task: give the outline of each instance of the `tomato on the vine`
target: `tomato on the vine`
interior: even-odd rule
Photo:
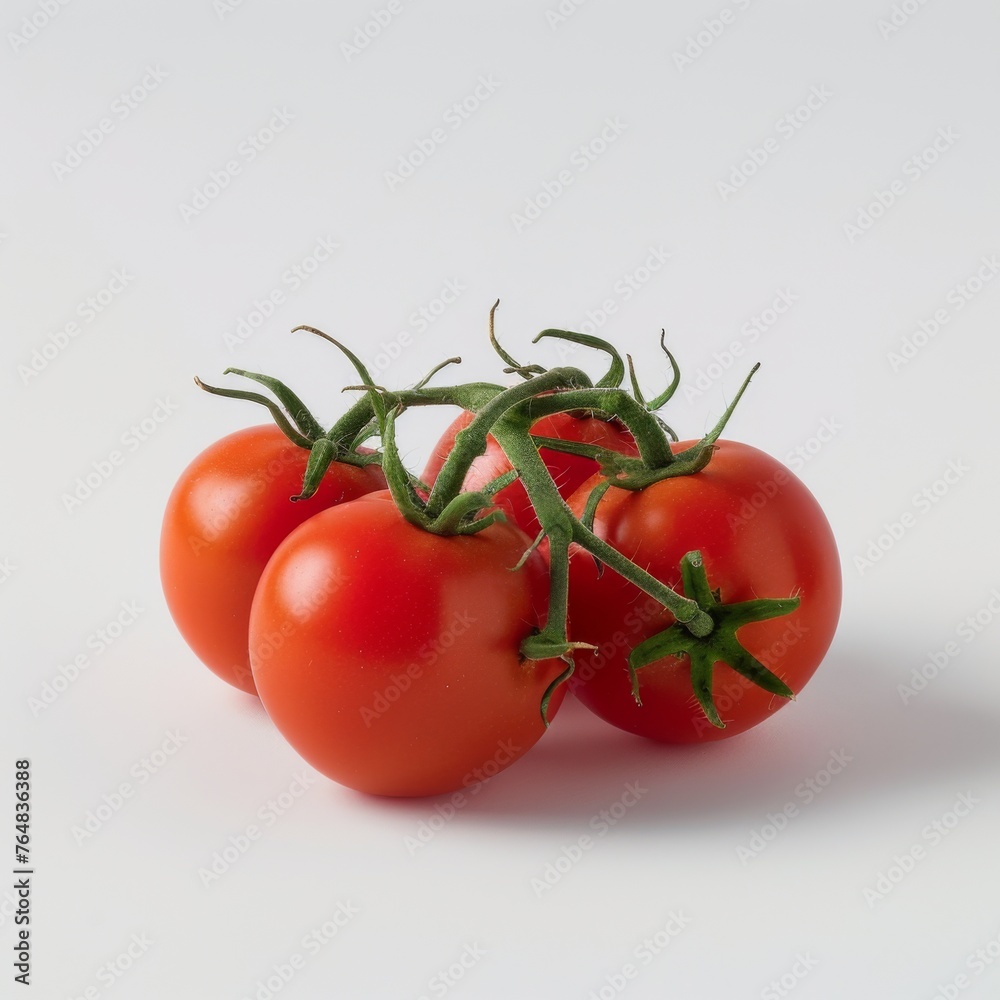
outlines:
[[[265,565],[280,542],[295,528],[322,510],[385,487],[385,478],[376,464],[362,468],[334,462],[311,499],[293,502],[289,499],[300,492],[310,452],[292,443],[276,425],[260,425],[237,431],[210,445],[188,465],[172,491],[164,515],[160,544],[160,574],[165,598],[177,627],[196,655],[218,676],[245,692],[255,693],[248,652],[248,625],[252,598]]]
[[[251,663],[261,701],[278,730],[308,763],[338,783],[375,795],[416,796],[450,792],[494,775],[526,752],[545,732],[540,707],[544,694],[566,665],[560,660],[523,661],[518,650],[523,639],[538,628],[548,602],[545,560],[534,551],[517,571],[512,572],[531,540],[511,522],[499,521],[474,534],[445,536],[425,531],[406,521],[386,491],[322,512],[291,533],[278,548],[261,577],[250,616]],[[547,707],[551,718],[563,695],[561,685]]]
[[[834,537],[820,505],[802,482],[781,463],[760,450],[735,441],[721,440],[705,470],[661,481],[636,492],[611,487],[597,505],[594,532],[662,582],[682,591],[679,563],[687,551],[700,550],[711,588],[723,604],[766,598],[800,597],[800,605],[790,614],[741,626],[735,636],[747,651],[798,693],[816,670],[832,640],[841,608],[841,567]],[[670,626],[676,619],[658,603],[606,566],[599,572],[591,555],[574,545],[570,574],[570,626],[573,639],[597,645],[596,652],[578,652],[571,690],[598,716],[627,731],[670,744],[716,740],[743,732],[775,713],[787,700],[762,689],[724,663],[714,664],[711,695],[726,728],[712,726],[693,693],[688,657],[667,656],[637,670],[641,705],[633,698],[628,671],[628,655],[640,643]],[[574,514],[582,516],[592,489],[602,481],[598,475],[581,487],[569,502]],[[696,442],[683,442],[673,447],[678,453]]]
[[[563,412],[540,418],[532,427],[532,434],[557,439],[597,446],[631,456],[637,455],[638,451],[632,435],[622,423],[587,414]],[[599,470],[599,465],[594,459],[542,447],[539,452],[562,497],[567,498]],[[533,538],[539,533],[541,526],[522,482],[517,480],[495,494],[496,503],[517,524]],[[490,435],[485,453],[474,460],[465,481],[465,489],[472,491],[481,489],[498,476],[510,471],[512,467],[497,441]],[[464,410],[449,426],[435,446],[422,477],[425,483],[432,485],[453,448],[456,435],[471,423],[474,415]]]

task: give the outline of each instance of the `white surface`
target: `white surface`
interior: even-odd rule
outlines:
[[[498,4],[409,3],[356,58],[342,52],[374,5],[236,2],[224,17],[209,0],[139,5],[101,0],[68,4],[24,46],[10,39],[41,6],[20,0],[4,8],[0,82],[4,138],[0,255],[5,463],[0,541],[4,638],[2,768],[33,760],[33,995],[43,998],[267,997],[266,979],[299,952],[305,964],[276,995],[291,998],[441,996],[438,975],[476,944],[486,953],[448,993],[457,997],[591,997],[633,961],[626,997],[759,997],[834,998],[934,997],[963,974],[962,998],[996,996],[1000,965],[976,966],[978,948],[998,953],[998,624],[965,643],[955,630],[996,595],[999,479],[995,459],[998,280],[958,309],[948,293],[1000,250],[996,111],[1000,9],[985,0],[896,4],[916,11],[888,38],[878,28],[894,4],[734,2],[720,36],[681,72],[673,56],[724,4],[583,3],[561,24],[546,20],[557,0]],[[610,730],[571,704],[534,752],[440,824],[447,801],[375,802],[318,779],[218,881],[204,887],[197,874],[304,770],[256,704],[209,675],[174,631],[158,589],[158,525],[169,487],[192,455],[226,431],[261,419],[255,408],[203,396],[190,382],[236,365],[289,378],[326,423],[338,415],[350,371],[330,347],[288,329],[309,322],[344,338],[370,360],[405,330],[413,341],[379,377],[402,386],[457,351],[470,378],[499,374],[484,339],[487,309],[501,295],[500,332],[515,355],[553,363],[557,352],[528,342],[544,326],[580,327],[609,298],[618,311],[601,329],[635,354],[650,390],[662,380],[656,337],[664,324],[690,385],[736,340],[746,351],[701,393],[677,398],[665,415],[689,437],[712,425],[754,359],[764,363],[729,432],[784,457],[833,424],[798,471],[827,509],[844,554],[845,610],[833,651],[804,695],[764,728],[722,746],[661,749]],[[531,886],[634,781],[649,791],[540,899]],[[962,652],[907,706],[896,688],[950,639]],[[62,495],[116,447],[126,460],[86,502],[69,512]],[[432,157],[393,191],[383,175],[437,127],[447,135]],[[889,210],[853,243],[843,227],[896,178],[906,186]],[[716,185],[770,136],[777,150],[737,194],[724,199]],[[114,127],[76,169],[59,178],[52,164],[105,116]],[[180,209],[231,159],[242,169],[205,211],[185,222]],[[899,372],[887,357],[942,307],[949,321]],[[135,793],[95,834],[77,844],[73,830],[125,781]],[[402,433],[416,468],[446,415],[411,414]],[[75,318],[81,331],[36,377],[20,378],[19,367]],[[276,288],[286,298],[271,318],[231,350],[223,338]],[[36,717],[28,704],[81,651],[91,665]],[[340,247],[297,292],[281,278],[325,237]],[[565,169],[573,183],[520,233],[512,217]],[[917,844],[926,856],[873,907],[863,893]],[[87,642],[131,600],[144,610],[113,646],[98,654]],[[854,558],[908,511],[914,525],[863,573]],[[252,163],[239,149],[277,110],[294,119]],[[77,308],[123,268],[133,278],[90,324]],[[361,911],[321,950],[302,941],[343,903]],[[795,304],[753,343],[740,330],[787,289]],[[647,965],[635,953],[675,912],[690,923]],[[799,812],[756,858],[738,854],[788,802]],[[628,301],[618,285],[653,249],[670,258]],[[800,787],[841,751],[853,758],[812,803]],[[123,439],[160,401],[177,408],[134,451]],[[448,109],[474,92],[482,76],[500,84],[456,130]],[[151,69],[167,75],[127,117],[115,101]],[[424,331],[409,323],[453,281],[462,295]],[[141,784],[142,760],[178,730],[187,742]],[[908,160],[950,129],[956,138],[918,180]],[[582,173],[577,149],[601,134],[610,118],[621,133]],[[925,513],[916,498],[953,464],[968,468]],[[939,843],[932,829],[967,792],[979,802]],[[150,942],[120,978],[98,970],[126,953],[134,934]],[[817,111],[790,137],[779,121],[813,94]],[[2,810],[2,868],[12,867],[12,808]],[[443,828],[411,857],[404,840],[432,821]],[[3,952],[10,957],[14,927],[4,906]]]

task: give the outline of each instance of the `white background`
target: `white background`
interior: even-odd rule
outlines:
[[[11,0],[0,21],[2,360],[3,757],[2,868],[13,867],[13,761],[29,756],[33,772],[33,995],[37,997],[394,998],[441,995],[441,974],[476,946],[485,953],[447,994],[471,998],[610,996],[626,962],[638,967],[628,998],[880,997],[996,996],[1000,967],[975,960],[1000,954],[998,635],[996,409],[997,282],[969,280],[1000,252],[997,119],[1000,9],[988,0],[934,1],[876,4],[763,1],[674,3],[586,1],[560,21],[554,0],[485,5],[405,0],[363,49],[349,50],[373,3],[70,2]],[[664,415],[687,437],[711,427],[754,360],[763,364],[728,431],[792,463],[828,511],[843,553],[846,605],[832,652],[800,699],[757,732],[705,748],[664,749],[617,732],[570,704],[530,756],[448,814],[450,800],[374,801],[318,778],[223,875],[206,886],[197,875],[306,770],[258,706],[199,665],[173,627],[160,594],[156,562],[159,524],[168,490],[191,457],[222,434],[266,417],[262,410],[200,394],[191,376],[219,382],[228,364],[285,377],[329,424],[355,376],[331,347],[290,328],[308,322],[350,342],[390,385],[409,385],[437,361],[459,352],[469,379],[500,376],[485,339],[487,309],[500,295],[499,331],[517,357],[555,364],[556,351],[529,339],[549,325],[606,333],[635,355],[649,391],[666,378],[656,341],[662,325],[694,391],[679,393]],[[402,433],[415,469],[448,415],[409,414]],[[126,460],[81,504],[65,497],[116,448]],[[338,247],[298,290],[282,278],[324,238]],[[647,791],[603,838],[590,821],[621,799],[631,781]],[[4,995],[13,995],[11,889],[1,889]],[[111,647],[96,653],[93,639],[129,601],[143,610]],[[544,893],[534,883],[586,834],[595,844]],[[437,128],[446,138],[402,183],[386,177]],[[915,696],[898,692],[949,641],[957,651]],[[302,941],[347,905],[359,911],[321,950]],[[49,705],[31,706],[81,652],[89,664]],[[200,212],[184,211],[231,160],[241,170]],[[650,962],[641,948],[674,914],[686,925]],[[462,293],[423,330],[412,320],[450,284]],[[747,326],[783,293],[795,303],[762,333]],[[128,285],[87,322],[87,305],[120,271]],[[174,734],[183,746],[150,776],[141,762]],[[540,203],[563,169],[572,181],[525,226],[514,218]],[[448,113],[477,89],[491,92],[465,119]],[[281,305],[251,329],[255,306],[277,290]],[[304,960],[288,983],[268,978],[297,954]],[[112,814],[105,803],[124,782],[133,794]],[[107,818],[93,834],[73,833],[98,811]],[[824,770],[834,752],[852,758],[835,776]],[[670,258],[654,272],[639,270],[655,250]],[[769,818],[791,805],[794,817],[778,832]],[[290,121],[279,134],[262,133],[277,112]],[[406,842],[434,826],[435,836],[415,851]],[[85,132],[111,124],[89,153]],[[812,800],[801,783],[830,781]],[[607,119],[620,133],[601,150]]]

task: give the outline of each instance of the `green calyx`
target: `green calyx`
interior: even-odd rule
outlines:
[[[227,368],[223,374],[234,374],[256,381],[270,390],[276,398],[277,402],[259,393],[245,390],[212,386],[195,377],[195,383],[204,391],[220,396],[250,401],[264,406],[271,414],[276,424],[292,443],[310,451],[302,493],[289,499],[296,501],[312,496],[333,461],[362,466],[378,463],[379,459],[376,454],[358,452],[359,447],[375,432],[365,406],[356,406],[329,432],[325,432],[320,424],[298,396],[282,382],[272,377],[236,368]]]
[[[695,473],[706,467],[712,456],[714,445],[722,433],[760,364],[755,364],[731,403],[711,431],[685,451],[675,454],[670,449],[665,432],[669,430],[660,424],[656,416],[631,397],[597,390],[583,391],[554,400],[548,397],[532,401],[532,416],[536,418],[576,404],[586,405],[605,413],[611,413],[628,426],[641,453],[637,458],[597,446],[539,436],[535,438],[539,445],[550,449],[588,457],[598,462],[602,473],[612,485],[623,489],[640,490],[661,480]]]
[[[798,597],[782,599],[760,599],[727,605],[719,603],[719,594],[711,590],[701,553],[693,550],[683,557],[680,565],[684,591],[694,599],[713,624],[712,630],[705,636],[694,635],[684,624],[675,624],[635,646],[629,657],[629,670],[633,695],[638,705],[642,705],[639,670],[665,657],[685,655],[689,658],[692,686],[699,703],[709,721],[718,728],[725,727],[715,706],[712,693],[713,670],[717,663],[724,663],[756,685],[780,697],[794,699],[794,693],[785,683],[745,649],[736,637],[736,631],[744,625],[786,615],[796,610],[800,603]]]
[[[363,362],[347,347],[320,330],[300,326],[335,345],[351,362],[362,382],[349,388],[365,390],[368,409],[362,409],[377,429],[382,442],[381,465],[392,496],[404,518],[424,530],[441,535],[475,534],[505,516],[494,505],[494,495],[517,478],[516,470],[499,477],[480,491],[468,492],[462,489],[472,462],[486,450],[491,427],[508,410],[543,390],[591,385],[585,373],[574,369],[558,369],[530,377],[530,382],[509,388],[483,383],[433,389],[426,382],[445,365],[439,365],[413,389],[393,392],[375,384]],[[408,406],[442,404],[458,406],[475,414],[473,420],[457,434],[453,448],[430,491],[404,466],[396,442],[395,427],[397,418]],[[313,445],[319,477],[329,465],[330,447]],[[331,429],[329,437],[342,432],[341,421]],[[303,494],[310,488],[308,472]],[[348,429],[355,430],[356,420],[351,420]],[[461,359],[449,359],[448,364]]]

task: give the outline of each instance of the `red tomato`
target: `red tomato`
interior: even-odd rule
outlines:
[[[532,434],[595,445],[633,456],[638,454],[632,435],[621,423],[590,416],[581,417],[571,413],[561,413],[539,419],[532,428]],[[563,497],[567,498],[599,469],[598,462],[588,458],[542,448],[540,454]],[[541,528],[522,482],[518,480],[499,492],[496,497],[498,506],[534,540]],[[510,471],[512,467],[497,441],[490,435],[487,444],[487,450],[472,463],[464,488],[471,491],[481,489],[498,476]],[[453,448],[456,435],[472,421],[474,415],[464,411],[447,429],[437,444],[423,473],[423,481],[432,486]]]
[[[799,595],[801,605],[789,615],[742,626],[736,636],[747,650],[798,694],[821,662],[833,638],[841,606],[841,568],[834,537],[822,509],[803,483],[778,461],[751,446],[721,440],[708,466],[696,474],[665,480],[637,492],[611,488],[598,506],[594,532],[656,577],[680,592],[680,559],[690,550],[701,550],[712,590],[719,590],[722,603]],[[607,567],[599,578],[592,556],[574,546],[570,578],[570,623],[578,623],[573,638],[600,646],[596,653],[579,654],[571,688],[579,699],[599,716],[624,730],[664,742],[687,743],[721,739],[750,729],[782,707],[786,700],[765,691],[723,663],[714,665],[712,690],[716,707],[727,728],[719,730],[708,721],[693,694],[688,657],[667,657],[638,670],[641,707],[633,700],[627,671],[629,653],[639,643],[675,622],[660,604]],[[571,497],[570,506],[579,516],[598,476]],[[677,452],[695,443],[684,442],[673,447]]]
[[[248,693],[255,693],[248,655],[248,626],[251,602],[263,568],[280,542],[296,527],[323,509],[385,487],[385,479],[377,465],[362,469],[335,462],[312,498],[292,504],[290,497],[300,492],[309,452],[295,445],[275,425],[261,425],[235,432],[206,448],[182,473],[168,501],[163,521],[160,549],[161,580],[167,603],[178,629],[198,657],[221,678]]]
[[[279,547],[263,573],[253,604],[250,623],[251,661],[259,695],[276,727],[307,762],[334,781],[369,794],[420,796],[454,791],[498,772],[525,753],[545,732],[540,713],[541,698],[565,665],[559,660],[522,662],[519,643],[539,625],[547,600],[546,562],[535,552],[518,572],[511,572],[530,542],[517,526],[501,521],[471,536],[439,536],[406,522],[386,491],[321,513],[293,532]],[[562,698],[562,685],[548,706],[551,718]]]

